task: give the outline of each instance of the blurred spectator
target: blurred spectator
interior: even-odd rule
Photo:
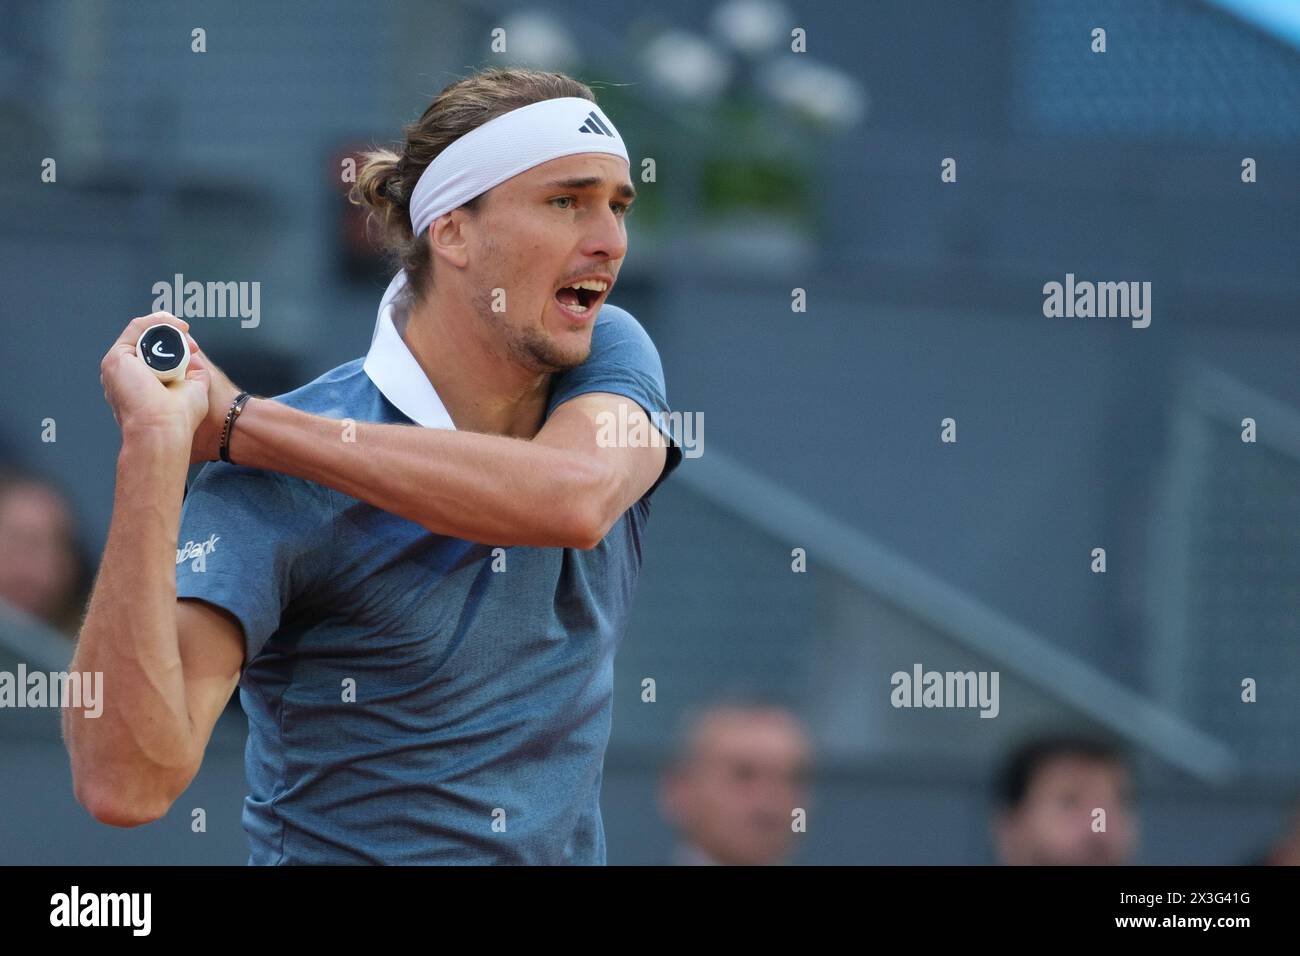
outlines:
[[[796,834],[792,825],[794,809],[807,809],[807,785],[812,748],[802,724],[787,708],[774,702],[752,699],[722,701],[687,715],[673,761],[663,775],[660,788],[660,809],[677,831],[677,841],[670,862],[675,865],[762,865],[783,863],[792,853]]]
[[[1120,865],[1132,862],[1136,844],[1137,819],[1132,804],[1131,772],[1127,758],[1117,748],[1093,739],[1063,736],[1035,739],[1015,751],[1003,767],[998,783],[998,806],[993,826],[996,848],[1001,862],[1010,865]],[[1105,810],[1105,830],[1095,831],[1095,810]]]
[[[1289,822],[1289,828],[1278,837],[1260,859],[1252,861],[1262,865],[1285,866],[1300,866],[1300,804],[1296,805]]]
[[[0,600],[73,638],[79,628],[88,586],[88,565],[76,542],[72,508],[67,498],[52,485],[37,476],[10,468],[0,469]]]

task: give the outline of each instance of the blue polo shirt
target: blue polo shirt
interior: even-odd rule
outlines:
[[[613,663],[636,588],[651,492],[624,513],[597,548],[495,547],[439,534],[327,487],[278,473],[211,461],[200,471],[184,500],[177,558],[177,594],[227,608],[242,624],[246,656],[238,691],[249,725],[243,822],[251,843],[250,864],[603,864],[606,856],[599,797],[612,711]],[[275,400],[335,419],[455,428],[391,322],[377,333],[368,356],[340,366]],[[605,303],[594,325],[591,354],[584,364],[553,379],[546,414],[579,394],[598,391],[625,395],[651,414],[668,411],[660,357],[645,331],[627,311]],[[681,449],[671,446],[662,479],[680,462]]]

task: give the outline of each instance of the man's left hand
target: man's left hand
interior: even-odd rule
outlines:
[[[210,375],[207,416],[194,433],[190,463],[218,460],[220,456],[220,440],[225,417],[232,403],[242,390],[232,382],[218,366],[202,351],[192,336],[188,336],[191,353],[191,365],[207,369]]]

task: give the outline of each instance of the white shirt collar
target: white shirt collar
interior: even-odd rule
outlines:
[[[399,322],[403,328],[407,318],[403,305],[406,299],[388,301],[381,307],[371,346],[362,368],[385,398],[411,419],[422,426],[455,430],[455,425],[433,385],[399,333]]]
[[[692,843],[680,840],[674,847],[671,854],[671,865],[684,866],[720,865],[717,861],[702,849]]]

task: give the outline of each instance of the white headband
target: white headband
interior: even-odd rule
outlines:
[[[511,178],[542,163],[565,156],[590,152],[608,153],[628,160],[627,150],[615,126],[594,102],[579,97],[562,97],[537,102],[500,115],[456,139],[439,154],[422,173],[411,195],[409,209],[413,235],[422,236],[436,219]],[[404,269],[393,278],[380,303],[373,339],[378,333],[385,312],[409,281]]]

